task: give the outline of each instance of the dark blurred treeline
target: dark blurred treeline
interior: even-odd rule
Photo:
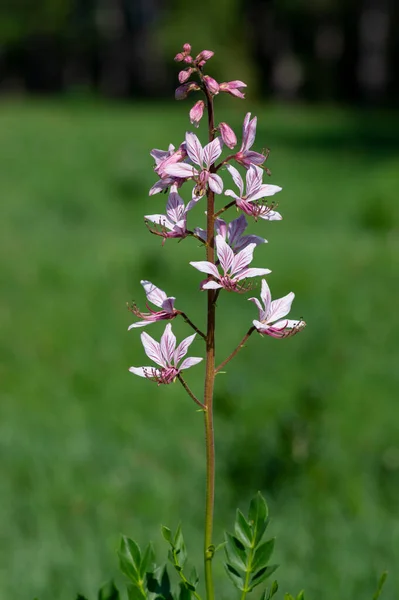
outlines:
[[[399,98],[399,3],[395,0],[204,0],[200,3],[189,3],[185,0],[0,0],[0,92],[57,93],[85,90],[113,97],[162,97],[171,92],[176,70],[171,58],[185,41],[190,41],[196,50],[207,48],[217,51],[211,70],[214,76],[239,78],[253,85],[262,96],[293,99],[320,100],[395,106]]]

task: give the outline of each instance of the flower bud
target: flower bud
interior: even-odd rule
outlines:
[[[185,56],[183,60],[186,64],[191,64],[193,61],[192,57],[189,55],[190,56]]]
[[[206,50],[201,51],[196,57],[195,62],[205,64],[206,60],[207,61],[214,56],[214,52],[212,51]]]
[[[231,149],[235,147],[237,143],[237,139],[235,134],[231,127],[230,127],[227,123],[223,122],[219,124],[219,128],[222,139],[225,145]]]
[[[180,86],[175,90],[175,99],[180,100],[185,99],[191,91],[198,91],[201,89],[196,83],[192,82],[187,82]]]
[[[181,84],[186,82],[190,77],[194,70],[193,68],[189,68],[179,72],[178,79]]]
[[[183,51],[188,54],[191,52],[191,45],[189,43],[185,43],[183,46]]]
[[[240,91],[240,88],[244,88],[247,87],[245,83],[241,81],[237,80],[236,80],[228,82],[224,82],[220,84],[220,91],[229,93],[230,94],[236,97],[244,99],[245,95]]]
[[[215,95],[219,93],[219,85],[216,80],[209,76],[210,75],[205,75],[203,78],[205,84],[208,90],[211,94]]]
[[[180,52],[181,53],[176,54],[176,57],[175,55],[174,59],[176,62],[180,62],[183,61],[184,57],[184,54]]]
[[[199,122],[203,116],[204,108],[205,105],[203,100],[199,100],[192,108],[190,111],[189,115],[190,121],[195,127],[199,127]]]

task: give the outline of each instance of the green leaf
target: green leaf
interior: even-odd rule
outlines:
[[[234,526],[235,534],[246,547],[251,548],[252,544],[253,535],[249,524],[245,518],[242,512],[238,509],[237,509],[235,522]]]
[[[172,600],[173,597],[171,592],[171,588],[170,581],[166,566],[156,569],[155,573],[146,573],[146,579],[147,587],[148,591],[154,594],[167,600]]]
[[[214,554],[215,554],[220,550],[224,548],[225,548],[226,544],[225,540],[224,542],[221,543],[216,546],[215,546],[214,550]]]
[[[76,600],[86,600],[88,599],[84,596],[80,594],[78,594],[76,598]]]
[[[227,564],[225,564],[226,573],[232,581],[234,583],[235,587],[242,591],[244,590],[244,581],[242,577],[231,565]]]
[[[123,573],[135,583],[139,581],[140,577],[139,571],[141,560],[141,553],[138,545],[131,539],[123,535],[121,542],[120,549],[118,553],[120,561],[120,567]]]
[[[297,595],[297,599],[295,600],[305,600],[304,592],[303,590]]]
[[[386,571],[382,573],[379,580],[377,589],[374,595],[373,596],[373,600],[378,600],[378,599],[380,596],[384,585],[387,578],[388,573]]]
[[[184,543],[184,541],[182,531],[180,523],[179,526],[177,528],[174,538],[173,544],[177,551],[179,551]]]
[[[98,596],[98,600],[120,600],[120,596],[118,591],[113,581],[111,581],[103,586],[99,591]]]
[[[263,594],[261,598],[261,600],[271,600],[271,598],[275,595],[278,590],[278,583],[275,579],[271,585],[269,589],[268,587]]]
[[[263,568],[257,571],[251,578],[249,589],[250,590],[251,590],[258,585],[267,579],[278,567],[278,565],[272,565]]]
[[[295,600],[295,598],[290,594],[286,593],[284,597],[284,600]]]
[[[266,566],[267,566],[273,552],[274,548],[275,539],[273,538],[258,546],[258,548],[256,549],[252,563],[252,570],[255,571]]]
[[[137,585],[133,584],[129,584],[127,587],[128,596],[128,600],[146,600],[146,596],[143,592]]]
[[[190,573],[188,577],[187,578],[190,584],[194,587],[194,591],[197,586],[199,581],[199,577],[196,569],[195,566],[193,566],[190,571]]]
[[[150,542],[147,546],[142,556],[141,561],[139,572],[141,578],[143,578],[146,573],[152,571],[155,560],[155,555],[152,543]]]
[[[259,543],[266,529],[268,522],[268,508],[265,500],[259,491],[256,496],[251,500],[250,505],[248,517],[249,521],[252,526],[253,534],[253,541],[255,546]]]
[[[180,589],[179,598],[179,600],[191,600],[191,594],[183,582],[182,581],[179,585]]]
[[[247,569],[247,565],[248,561],[245,547],[240,540],[236,537],[226,532],[226,542],[225,551],[228,562],[236,569],[242,570],[245,572]]]
[[[161,532],[163,537],[168,543],[172,544],[172,535],[171,531],[168,527],[164,526],[161,527]]]

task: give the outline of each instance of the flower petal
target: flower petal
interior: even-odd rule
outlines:
[[[185,179],[196,176],[198,173],[197,169],[191,165],[187,163],[176,163],[174,164],[170,164],[165,167],[165,173],[166,173],[175,177],[183,178]]]
[[[249,268],[239,272],[235,277],[236,280],[239,281],[246,278],[264,275],[270,274],[272,270],[265,268]]]
[[[219,259],[222,268],[225,274],[229,271],[232,265],[234,257],[234,252],[226,242],[222,235],[217,235],[215,239],[216,245],[217,255]]]
[[[168,313],[173,314],[174,312],[174,307],[175,297],[168,297],[163,301],[162,306],[163,310]]]
[[[229,223],[228,228],[228,233],[227,238],[230,246],[234,247],[237,243],[240,237],[241,237],[247,226],[247,222],[244,216],[245,215],[241,215]]]
[[[262,185],[263,173],[262,169],[251,164],[247,171],[246,178],[246,196],[247,200],[259,191],[259,189]]]
[[[243,195],[244,187],[243,180],[239,172],[235,167],[231,165],[227,165],[227,169],[230,174],[232,177],[234,182],[239,189],[241,197]],[[226,192],[226,195],[233,195],[231,194],[227,194]]]
[[[266,156],[260,153],[253,151],[247,151],[245,155],[245,161],[246,165],[259,165],[264,163],[266,159]]]
[[[210,280],[212,281],[207,281],[201,285],[201,288],[202,290],[207,289],[219,289],[223,287],[223,286],[215,281]]]
[[[185,213],[185,208],[184,203],[182,199],[178,193],[172,191],[169,195],[166,207],[166,212],[168,217],[172,222],[176,223],[182,219]]]
[[[196,336],[196,334],[192,334],[194,335],[189,336],[182,341],[176,349],[174,353],[173,362],[174,365],[177,366],[178,362],[185,356],[187,352],[189,347],[194,340]]]
[[[251,202],[258,199],[274,195],[282,190],[283,189],[279,186],[273,185],[263,184],[252,194],[246,198],[250,202]]]
[[[215,194],[221,194],[223,191],[223,181],[219,175],[215,174],[210,174],[209,177],[208,181],[209,187]]]
[[[203,149],[201,144],[198,138],[195,134],[191,132],[186,132],[186,150],[190,160],[199,166],[202,166],[203,160]]]
[[[166,364],[161,353],[160,344],[145,332],[141,333],[141,339],[145,352],[149,358],[162,367],[166,367]]]
[[[205,145],[203,152],[203,163],[209,171],[210,166],[215,162],[222,152],[223,145],[223,141],[221,137],[217,137],[211,142]]]
[[[283,297],[279,299],[272,301],[270,307],[270,314],[268,318],[268,322],[274,322],[286,316],[290,312],[292,303],[295,297],[295,293],[291,292]]]
[[[273,221],[276,220],[282,220],[282,215],[276,211],[268,211],[268,212],[263,215],[261,214],[260,213],[259,217],[265,220]]]
[[[203,358],[201,357],[187,357],[182,363],[179,369],[179,370],[183,370],[191,367],[194,366],[203,360]]]
[[[146,215],[144,218],[149,221],[166,228],[170,230],[174,229],[175,223],[170,221],[167,216],[159,214],[155,214],[153,215]]]
[[[167,299],[166,293],[162,290],[154,285],[154,284],[147,280],[141,280],[140,282],[143,287],[146,294],[147,299],[153,304],[159,307],[162,307],[162,303]]]
[[[252,146],[255,140],[257,123],[257,117],[255,117],[250,121],[251,112],[246,115],[246,125],[243,130],[243,140],[242,145],[244,151],[248,151]],[[244,123],[245,125],[245,120]]]
[[[150,377],[159,377],[161,373],[161,371],[160,370],[150,366],[145,366],[143,367],[131,367],[130,366],[129,371],[141,377],[147,378]]]
[[[252,262],[253,258],[253,254],[256,244],[249,244],[248,246],[235,255],[231,269],[231,274],[237,273],[248,266]]]
[[[260,321],[264,321],[265,319],[266,314],[263,309],[259,300],[255,297],[252,297],[247,300],[254,302],[256,305],[258,309],[259,313],[259,317]]]
[[[152,320],[148,319],[149,320],[141,321],[132,324],[128,327],[128,331],[129,331],[134,328],[147,326],[148,325],[152,323],[156,322],[156,319]]]
[[[193,261],[195,262],[190,262],[191,265],[198,270],[205,273],[212,275],[218,279],[220,278],[220,275],[215,265],[207,261]]]
[[[170,366],[172,362],[173,356],[176,346],[176,338],[172,331],[172,328],[169,322],[166,326],[163,334],[160,341],[160,350],[163,358],[166,364]]]
[[[259,320],[261,320],[261,321],[265,320],[269,320],[270,315],[271,299],[271,294],[269,286],[266,280],[262,278],[261,291],[260,296],[262,301],[264,305],[264,310],[265,316]]]

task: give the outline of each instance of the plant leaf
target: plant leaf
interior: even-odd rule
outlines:
[[[272,565],[263,568],[257,571],[251,578],[249,589],[249,591],[267,579],[278,567],[278,565]]]
[[[248,561],[245,547],[240,540],[236,537],[226,532],[226,542],[225,551],[228,562],[236,569],[242,570],[245,572],[247,568]]]
[[[297,596],[297,599],[295,600],[305,600],[304,593],[303,589]]]
[[[120,597],[119,592],[115,585],[113,581],[111,581],[103,586],[99,591],[98,596],[98,600],[120,600]]]
[[[155,555],[152,543],[150,542],[147,546],[142,556],[141,561],[139,572],[141,578],[143,578],[146,573],[152,571],[155,560]]]
[[[120,549],[118,553],[120,561],[120,567],[123,573],[136,584],[140,578],[139,572],[141,560],[141,553],[138,545],[131,539],[123,535],[121,542]]]
[[[253,533],[253,542],[255,546],[259,543],[267,526],[268,522],[268,508],[265,500],[260,492],[258,492],[251,501],[248,515],[249,521],[252,527]]]
[[[252,544],[253,536],[250,525],[245,518],[242,512],[238,509],[237,509],[235,522],[234,526],[235,534],[246,547],[250,548]]]
[[[263,567],[267,566],[273,552],[274,548],[275,539],[273,538],[258,546],[258,548],[256,549],[252,563],[252,570],[256,571]]]
[[[380,596],[388,574],[386,570],[385,572],[382,573],[379,580],[377,589],[374,595],[373,596],[373,600],[378,600],[378,599]]]
[[[168,527],[164,526],[161,527],[161,532],[163,537],[168,543],[172,544],[172,535],[171,531]]]
[[[244,589],[244,581],[242,577],[231,565],[227,564],[225,564],[225,568],[227,574],[234,584],[236,588],[243,592]]]
[[[268,587],[264,592],[261,598],[261,600],[271,600],[271,598],[275,595],[278,590],[278,583],[275,579],[271,585],[269,589]]]
[[[128,600],[146,600],[146,596],[143,592],[137,585],[133,584],[128,584],[127,588],[128,596]]]

